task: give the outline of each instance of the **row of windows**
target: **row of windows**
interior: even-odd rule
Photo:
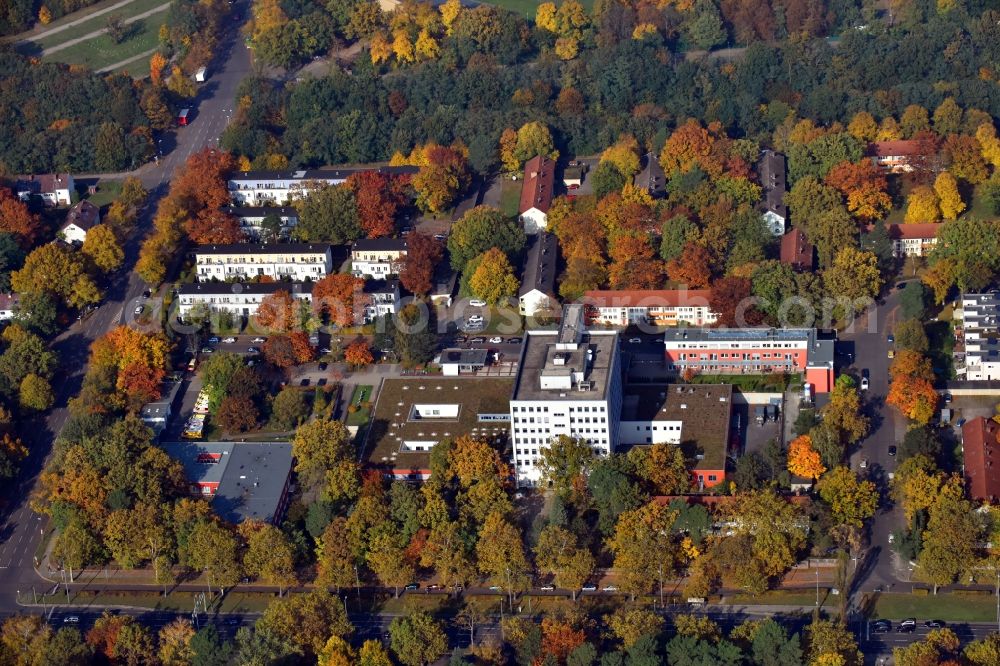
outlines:
[[[550,424],[550,417],[546,416],[533,417],[513,417],[512,422],[515,424]],[[607,423],[607,417],[588,416],[574,418],[574,423]],[[564,417],[564,415],[554,415],[552,418]]]
[[[725,343],[728,347],[737,349],[744,348],[762,348],[785,349],[795,349],[802,348],[805,343],[805,339],[799,342],[787,343],[766,343],[754,342],[742,343],[735,341],[730,341]],[[674,345],[677,349],[711,349],[710,343],[705,342],[693,342],[687,343],[681,342]]]
[[[719,354],[713,353],[709,354],[703,353],[698,354],[692,353],[691,354],[683,353],[678,355],[679,360],[717,360],[722,359],[747,360],[776,359],[793,360],[793,354],[773,352],[771,353],[757,353],[753,354],[745,353],[723,353]]]

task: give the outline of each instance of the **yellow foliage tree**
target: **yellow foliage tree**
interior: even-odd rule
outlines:
[[[940,210],[942,217],[947,220],[954,220],[966,207],[958,190],[957,182],[954,176],[947,171],[943,171],[937,177],[934,184],[934,190],[938,198]]]
[[[446,35],[451,35],[454,23],[462,12],[461,0],[448,0],[439,6],[439,11],[441,16],[441,20],[446,30]]]
[[[635,26],[632,36],[632,39],[637,40],[641,40],[649,36],[658,34],[658,31],[655,25],[651,23],[640,23]]]
[[[811,438],[807,435],[802,435],[793,440],[789,446],[787,466],[788,470],[797,476],[817,480],[826,470],[825,466],[822,464],[820,454],[812,447]]]
[[[535,22],[538,27],[552,33],[558,32],[557,13],[557,9],[555,3],[551,2],[547,2],[537,5]]]
[[[913,188],[907,199],[907,206],[904,219],[904,223],[918,223],[938,221],[940,214],[938,203],[938,196],[930,186],[923,185]]]
[[[520,168],[520,163],[515,154],[518,136],[517,131],[511,128],[505,128],[501,135],[499,143],[499,154],[501,162],[505,171],[509,173],[517,172]]]
[[[577,57],[579,50],[579,43],[577,39],[572,37],[561,37],[556,40],[554,48],[554,52],[559,59],[565,61],[571,60]]]
[[[415,54],[414,47],[407,30],[401,28],[393,31],[392,51],[399,63],[409,63],[415,61]]]
[[[437,58],[440,52],[440,47],[436,39],[430,33],[425,27],[419,32],[415,45],[416,55],[422,60],[432,60]]]
[[[976,137],[980,144],[982,149],[982,155],[985,160],[990,163],[996,168],[1000,168],[1000,140],[992,123],[984,123],[977,128]]]
[[[51,11],[44,5],[39,9],[38,18],[39,22],[43,25],[48,25],[52,19]]]
[[[162,85],[162,73],[168,63],[167,59],[161,52],[155,52],[150,59],[150,79],[153,84],[157,86]]]
[[[848,125],[847,132],[860,141],[867,142],[875,141],[879,129],[878,125],[871,114],[866,111],[861,111],[854,115]]]
[[[393,51],[393,47],[383,32],[379,31],[373,34],[369,47],[371,60],[373,64],[378,65],[382,63],[387,62],[392,55]]]
[[[876,141],[889,141],[900,140],[902,137],[902,133],[896,120],[891,116],[887,116],[880,123],[876,137]]]
[[[628,183],[640,169],[640,150],[638,142],[633,135],[626,135],[619,138],[617,142],[605,150],[601,155],[600,162],[611,162],[625,178]]]

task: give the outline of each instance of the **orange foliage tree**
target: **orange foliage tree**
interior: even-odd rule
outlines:
[[[415,295],[426,295],[433,287],[433,279],[435,268],[442,260],[444,249],[442,243],[424,234],[414,233],[407,238],[407,251],[400,274],[400,284]]]
[[[612,261],[608,268],[609,284],[614,289],[655,289],[661,287],[664,269],[662,262],[655,256],[648,237],[640,234],[629,233],[615,236],[609,246],[609,255]]]
[[[586,641],[586,635],[582,629],[575,630],[566,622],[547,617],[542,620],[542,650],[545,655],[554,657],[556,663],[565,663],[567,656]]]
[[[197,244],[219,244],[236,243],[242,241],[244,237],[243,233],[236,218],[219,209],[205,208],[186,220],[184,226],[186,232],[191,241]]]
[[[228,203],[230,198],[225,177],[235,168],[235,161],[230,153],[212,148],[206,148],[189,156],[184,167],[174,176],[168,196],[192,214],[204,208],[216,209]]]
[[[667,274],[672,281],[685,285],[689,288],[694,289],[707,287],[711,279],[711,255],[705,247],[693,242],[688,242],[680,256],[670,261],[667,266]]]
[[[468,186],[470,178],[465,156],[456,149],[439,146],[431,146],[424,151],[426,163],[420,166],[420,170],[413,178],[412,182],[417,194],[417,204],[422,210],[433,213],[441,212],[453,204],[457,196]]]
[[[287,368],[297,364],[305,363],[311,361],[315,355],[315,351],[309,343],[308,336],[304,331],[296,331],[289,334],[272,335],[265,342],[262,350],[265,360],[272,365],[279,368]]]
[[[266,296],[262,299],[255,316],[256,323],[261,329],[282,333],[291,331],[299,325],[298,313],[299,309],[298,302],[288,291],[282,289]]]
[[[926,425],[932,417],[937,406],[939,397],[930,380],[923,377],[899,374],[892,379],[886,402],[900,410],[900,412],[916,423],[922,425]]]
[[[9,188],[0,188],[0,231],[13,234],[24,249],[32,247],[40,228],[40,223],[38,217],[30,212],[26,204],[16,197]]]
[[[392,176],[374,171],[363,171],[350,177],[347,182],[354,192],[358,211],[360,225],[369,238],[374,238],[392,235],[395,228],[395,216],[398,209],[406,202],[406,189],[409,183],[409,176]]]
[[[364,285],[364,279],[345,274],[331,274],[318,281],[313,289],[312,295],[314,312],[336,326],[346,327],[354,324],[360,311],[366,303],[367,299],[363,291]]]
[[[870,160],[864,159],[855,163],[845,161],[837,165],[830,171],[825,180],[826,184],[838,189],[847,199],[848,210],[859,218],[870,220],[883,217],[892,207],[891,197],[887,193],[887,181],[881,171]]]
[[[365,340],[359,340],[347,346],[344,356],[345,361],[352,366],[357,367],[363,367],[372,364],[374,359],[368,344]]]
[[[811,438],[807,435],[802,435],[793,440],[789,446],[787,465],[788,470],[796,476],[813,479],[817,479],[827,470],[822,463],[820,455],[812,446]]]

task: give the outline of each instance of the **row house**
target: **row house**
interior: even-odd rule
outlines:
[[[292,229],[299,223],[299,213],[294,207],[234,206],[229,206],[222,209],[228,214],[236,218],[245,237],[251,241],[257,242],[268,237],[268,233],[264,228],[264,220],[269,215],[275,215],[280,221],[280,229],[278,233],[278,239],[286,239],[290,237]]]
[[[958,343],[955,348],[956,374],[961,378],[972,381],[990,381],[1000,379],[1000,317],[1000,292],[962,294],[959,305],[954,309],[954,317],[957,321],[955,336]]]
[[[816,329],[797,329],[759,328],[735,329],[679,328],[665,332],[664,339],[667,370],[677,374],[692,372],[699,374],[764,374],[777,373],[804,374],[806,383],[811,384],[817,394],[831,391],[834,379],[834,340],[819,339]]]
[[[518,295],[520,315],[530,317],[546,311],[556,306],[555,285],[558,248],[555,236],[543,231],[529,237],[521,284]]]
[[[359,239],[354,242],[351,248],[351,272],[357,277],[367,277],[382,279],[392,275],[398,275],[402,268],[402,262],[407,252],[407,244],[405,239],[385,238]]]
[[[256,315],[258,308],[263,300],[279,291],[286,291],[294,298],[306,304],[311,304],[313,283],[243,283],[204,282],[183,284],[178,291],[178,315],[181,320],[187,320],[193,312],[200,316],[206,312],[216,312],[227,313],[234,316],[248,317]]]
[[[277,206],[285,205],[306,196],[311,192],[323,186],[335,186],[344,183],[350,176],[366,171],[371,171],[391,175],[413,175],[419,170],[415,166],[385,166],[374,168],[370,167],[283,171],[259,171],[237,172],[228,178],[227,185],[233,205],[256,207],[268,205]]]
[[[294,281],[319,280],[332,272],[332,252],[329,244],[288,243],[278,244],[256,244],[238,243],[234,244],[199,246],[195,253],[196,272],[199,282],[245,280],[266,276],[277,280],[288,279]]]
[[[588,321],[593,324],[601,324],[622,327],[632,325],[676,326],[683,324],[694,326],[707,326],[717,322],[717,315],[710,310],[709,302],[711,291],[707,289],[695,290],[680,289],[676,290],[594,290],[585,292],[583,302],[587,307]]]

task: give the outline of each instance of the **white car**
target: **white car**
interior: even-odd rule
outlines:
[[[604,587],[603,586],[602,591],[607,592],[615,592],[620,591],[618,587],[614,585],[608,585]]]
[[[639,338],[631,338],[627,341],[631,344],[639,344],[643,341]]]
[[[141,315],[144,309],[144,305],[139,305],[135,308],[134,313],[136,316]]]
[[[480,299],[473,299],[469,301],[469,304],[474,307],[484,307],[487,305],[485,301]]]
[[[540,587],[541,592],[542,591],[554,591],[554,588],[555,589],[553,585],[544,585]]]
[[[860,383],[860,387],[861,391],[867,391],[869,388],[869,381],[868,377],[863,377]]]
[[[467,323],[472,324],[480,324],[484,322],[483,316],[479,315],[473,315],[468,318]]]
[[[266,342],[266,338],[260,337],[257,337],[253,338],[252,343],[259,344]]]
[[[222,342],[227,344],[231,344],[236,343],[237,339],[234,337],[230,336],[223,339]]]
[[[489,339],[490,344],[500,344],[504,341],[501,337],[497,336]]]

